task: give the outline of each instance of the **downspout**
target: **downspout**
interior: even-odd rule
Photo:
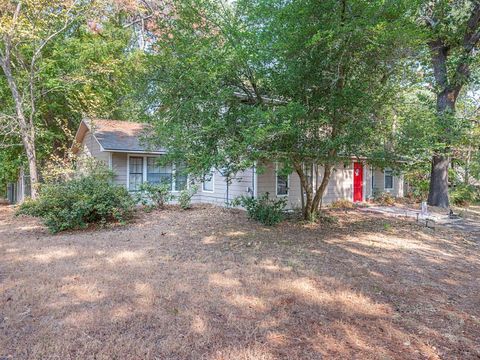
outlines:
[[[230,179],[228,175],[226,177],[226,202],[227,208],[230,207],[229,196],[229,189]]]
[[[302,214],[305,210],[305,206],[304,191],[303,186],[301,180],[300,182],[300,188],[301,200],[301,204]]]
[[[253,167],[252,166],[253,172],[252,186],[253,190],[253,198],[258,198],[258,182],[257,167],[257,163],[255,160]]]

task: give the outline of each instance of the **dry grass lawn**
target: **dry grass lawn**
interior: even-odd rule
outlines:
[[[50,235],[34,218],[14,218],[12,208],[0,207],[0,359],[359,359],[480,359],[480,240],[447,230],[431,230],[418,227],[412,222],[356,212],[338,213],[338,225],[305,225],[286,223],[272,229],[248,221],[243,212],[204,206],[185,212],[174,209],[141,215],[129,226]]]

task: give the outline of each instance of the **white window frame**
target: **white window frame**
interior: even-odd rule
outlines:
[[[129,188],[130,183],[129,179],[130,171],[130,159],[131,157],[138,158],[143,158],[142,180],[142,184],[143,183],[147,182],[148,175],[147,172],[148,167],[147,162],[148,164],[148,158],[157,158],[162,155],[151,154],[147,155],[136,153],[128,153],[127,156],[126,178],[126,185],[128,191],[132,191]],[[173,178],[173,165],[172,167],[172,180]]]
[[[275,172],[275,193],[277,197],[288,197],[289,195],[290,176],[290,174],[287,175],[287,193],[285,194],[278,194],[278,162],[276,163]]]
[[[143,183],[144,183],[146,179],[146,160],[144,155],[143,154],[133,153],[132,154],[128,153],[127,156],[126,176],[126,187],[129,192],[135,192],[132,190],[130,190],[130,158],[133,157],[139,157],[143,158],[142,184]]]
[[[130,190],[130,157],[139,158],[143,158],[142,163],[142,184],[145,182],[146,178],[146,161],[145,156],[141,156],[134,154],[130,155],[129,153],[127,156],[127,167],[126,171],[127,189],[130,192],[135,192],[139,190]]]
[[[212,175],[211,179],[212,185],[212,190],[205,190],[205,183],[204,181],[205,175],[203,176],[202,183],[202,192],[209,193],[214,193],[215,191],[215,170],[212,168],[210,172]]]
[[[176,165],[178,164],[172,164],[172,192],[174,193],[178,193],[183,190],[178,190],[176,187]],[[184,189],[190,189],[190,185],[189,182],[190,178],[188,174],[187,175],[186,184],[186,188]]]
[[[393,170],[389,169],[384,169],[384,190],[393,190],[394,188],[394,179]],[[386,185],[386,180],[387,172],[391,172],[390,173],[389,177],[390,175],[392,178],[392,187],[387,188]]]
[[[158,159],[159,157],[160,156],[155,156],[147,155],[149,156],[145,156],[145,160],[147,163],[146,167],[145,168],[145,182],[148,182],[148,159],[151,158]],[[174,164],[172,164],[171,167],[171,176],[170,191],[173,191],[174,185],[173,187],[174,179],[174,170],[175,172]]]
[[[132,153],[133,154],[128,153],[127,156],[126,180],[126,186],[128,191],[135,192],[134,190],[130,190],[129,186],[130,184],[129,177],[130,179],[130,157],[134,157],[143,158],[143,164],[142,183],[147,182],[148,174],[147,175],[148,163],[148,158],[159,158],[161,155],[152,154],[148,155],[143,155]],[[170,191],[176,193],[182,191],[176,189],[176,164],[172,164],[172,173]],[[187,174],[187,189],[191,188],[190,187],[190,178]],[[204,192],[209,192],[208,190]],[[214,182],[213,185],[214,188]],[[203,190],[203,185],[202,188]],[[213,192],[215,191],[210,191]]]

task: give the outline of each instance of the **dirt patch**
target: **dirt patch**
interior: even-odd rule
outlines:
[[[286,223],[272,229],[248,221],[243,212],[205,206],[184,212],[172,209],[139,216],[134,224],[102,230],[51,235],[35,220],[27,217],[15,218],[11,207],[0,207],[0,358],[25,359],[291,359],[349,358],[368,359],[473,359],[480,357],[480,255],[480,249],[475,239],[447,229],[434,231],[417,226],[413,221],[390,218],[354,211],[333,213],[339,220],[337,224],[305,225]]]

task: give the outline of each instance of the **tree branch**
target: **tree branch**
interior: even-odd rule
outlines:
[[[149,19],[153,17],[153,14],[149,14],[149,15],[142,17],[139,18],[134,20],[129,23],[124,25],[124,26],[122,27],[127,28],[136,24],[140,22],[144,22],[144,21]]]
[[[448,86],[447,58],[449,50],[449,46],[445,45],[442,39],[435,39],[437,40],[429,41],[428,45],[432,54],[432,62],[434,73],[435,80],[438,86],[444,89]]]
[[[472,11],[471,17],[467,23],[467,28],[464,37],[463,44],[465,53],[469,54],[474,48],[480,39],[480,27],[479,29],[480,21],[480,1],[477,1],[477,3]]]
[[[64,23],[61,28],[54,32],[50,34],[47,38],[43,40],[32,56],[32,60],[31,64],[33,65],[36,59],[40,54],[44,47],[54,38],[66,29],[66,28],[77,18],[75,17],[69,21],[69,16],[73,10],[77,5],[79,2],[79,0],[75,0],[65,14],[66,18]]]
[[[473,9],[470,17],[468,21],[463,41],[463,54],[461,59],[457,65],[452,81],[452,90],[456,97],[470,76],[470,66],[469,66],[473,50],[477,45],[480,39],[480,1],[478,1]]]

